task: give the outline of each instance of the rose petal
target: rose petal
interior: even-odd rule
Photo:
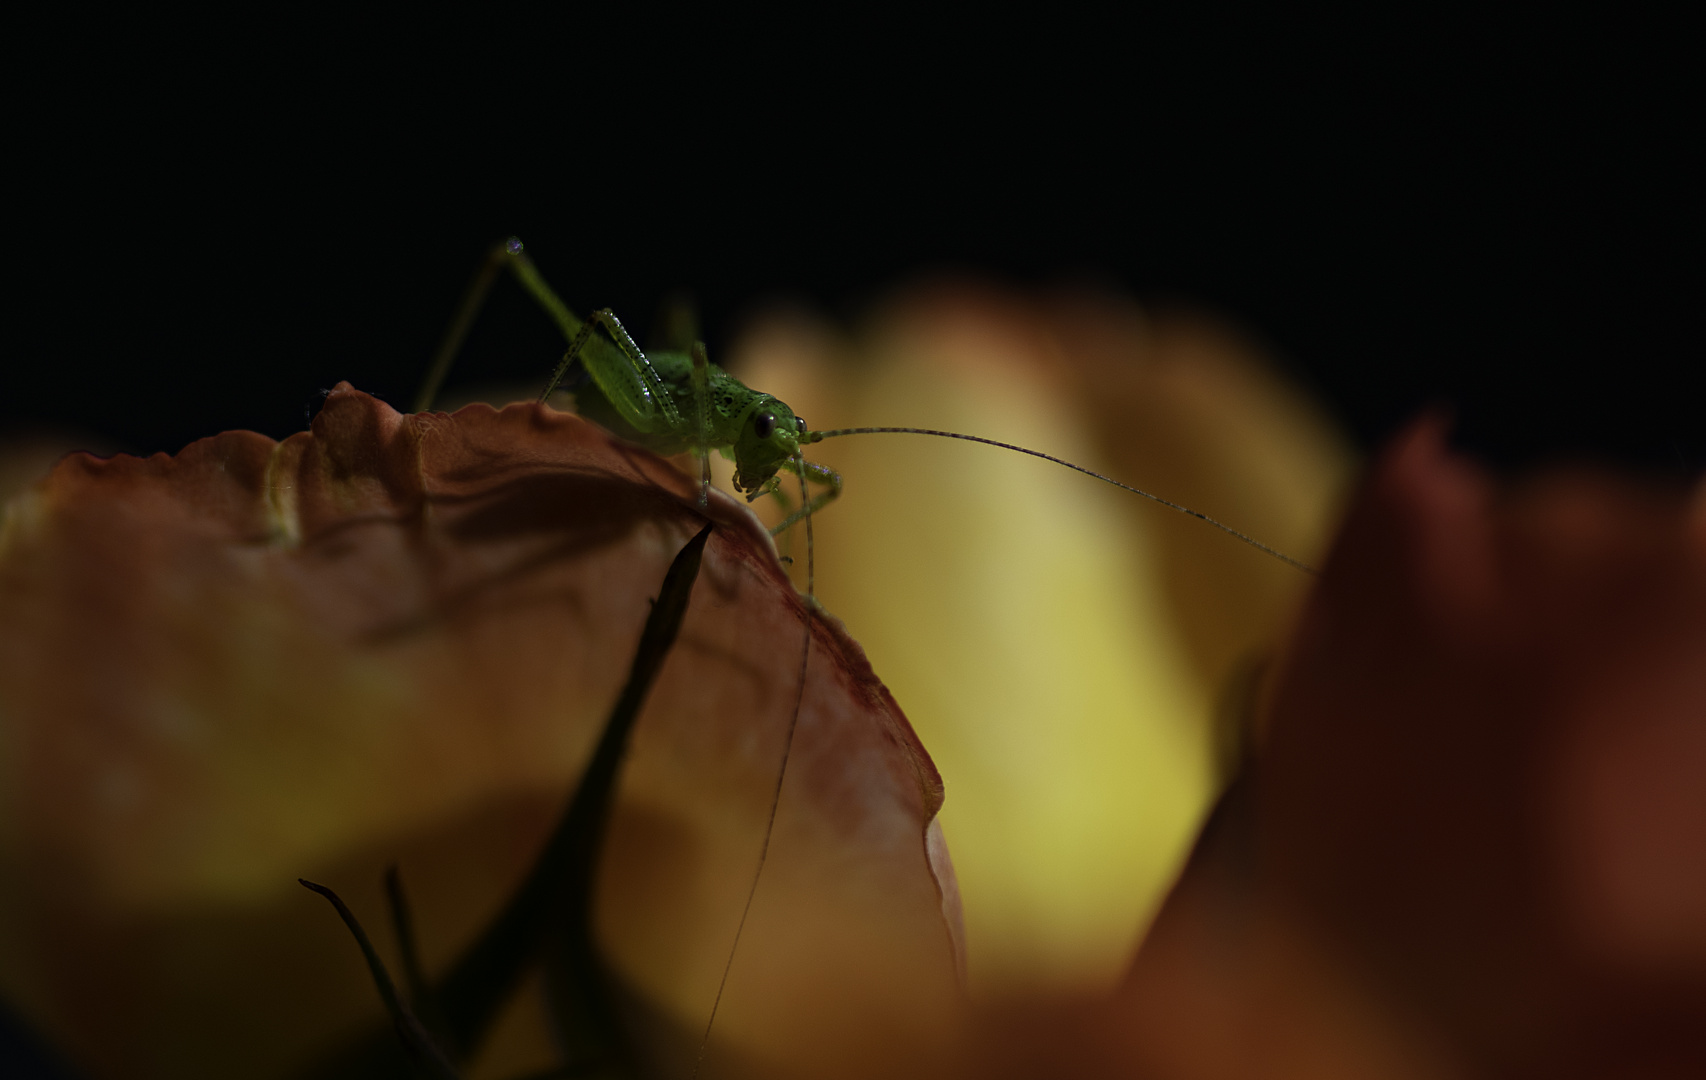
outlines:
[[[1137,963],[1121,1004],[1127,1061],[1166,1075],[1455,1076],[1682,1076],[1706,1073],[1706,667],[1706,547],[1683,498],[1603,476],[1555,473],[1506,491],[1443,451],[1441,425],[1430,420],[1398,442],[1358,502],[1302,623],[1275,695],[1270,736],[1247,786],[1223,805]]]
[[[298,875],[328,882],[376,920],[380,869],[400,857],[431,968],[442,967],[523,873],[614,697],[663,568],[700,521],[690,480],[574,417],[527,405],[405,417],[343,384],[307,432],[280,443],[239,431],[197,442],[175,457],[69,458],[37,489],[9,505],[0,542],[0,766],[5,803],[0,848],[0,973],[5,993],[97,1076],[280,1075],[377,1009],[353,948],[293,882]],[[716,1034],[734,1052],[788,1068],[827,1061],[853,1071],[951,1014],[957,995],[951,872],[940,844],[927,844],[941,783],[906,721],[838,623],[813,619],[808,679],[770,856],[730,979]],[[639,723],[599,889],[599,927],[615,968],[692,1030],[704,1024],[750,884],[798,683],[806,620],[763,532],[741,507],[718,495],[709,510],[717,526],[684,628]],[[893,1045],[872,1046],[871,1024],[897,1032]]]

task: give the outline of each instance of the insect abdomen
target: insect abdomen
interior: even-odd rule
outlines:
[[[661,454],[670,455],[694,449],[696,441],[694,427],[697,407],[692,388],[692,360],[686,354],[659,350],[645,354],[669,391],[685,426],[679,431],[661,422],[652,430],[640,430],[623,418],[592,382],[575,390],[576,412],[622,437]],[[713,448],[730,448],[738,437],[740,421],[759,394],[711,363],[708,370],[709,412],[708,444]]]

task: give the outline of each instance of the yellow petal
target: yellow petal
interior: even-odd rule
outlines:
[[[1236,670],[1277,636],[1309,577],[1196,521],[1055,465],[985,446],[909,434],[832,438],[808,450],[843,473],[847,493],[815,518],[818,594],[865,646],[940,763],[950,792],[942,817],[963,886],[971,983],[982,995],[1109,987],[1117,980],[1219,784],[1213,714]],[[1054,454],[1201,510],[1306,560],[1320,552],[1353,460],[1329,425],[1234,337],[1204,322],[1155,321],[1128,304],[1082,296],[1037,300],[972,285],[919,289],[890,303],[854,343],[798,315],[778,316],[751,329],[733,361],[747,381],[785,399],[816,428],[911,425],[983,436]]]

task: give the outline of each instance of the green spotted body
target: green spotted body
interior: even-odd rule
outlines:
[[[707,412],[705,444],[737,462],[736,486],[745,492],[759,489],[798,451],[800,437],[807,428],[781,399],[752,389],[713,363],[707,363],[705,400]],[[632,407],[633,385],[626,375],[608,391],[599,376],[598,360],[587,356],[588,348],[581,356],[590,381],[575,390],[577,412],[617,434],[661,454],[670,455],[697,450],[696,409],[692,356],[682,352],[655,350],[644,355],[658,375],[673,410],[655,402],[650,409]],[[602,341],[597,342],[614,355],[612,362],[632,368],[618,351]]]
[[[1198,520],[1303,572],[1314,573],[1312,567],[1207,515],[1053,455],[980,436],[912,427],[863,427],[814,432],[779,398],[751,389],[709,361],[700,342],[690,352],[666,351],[642,352],[613,313],[604,308],[585,321],[572,312],[543,279],[514,237],[495,246],[470,288],[416,400],[416,411],[427,410],[495,274],[507,266],[558,325],[570,345],[540,398],[544,400],[571,373],[585,373],[575,386],[577,411],[616,434],[662,454],[719,451],[736,462],[734,485],[750,499],[767,492],[787,502],[775,480],[783,469],[800,477],[803,503],[771,531],[775,535],[804,519],[808,534],[808,595],[812,592],[810,517],[840,494],[843,481],[831,468],[805,460],[800,447],[834,437],[869,434],[913,434],[974,442],[1032,456],[1080,472]],[[709,465],[702,470],[701,500],[709,496]],[[823,489],[807,498],[806,481]]]
[[[417,399],[417,410],[428,407],[493,276],[506,266],[556,323],[570,345],[540,400],[578,370],[587,377],[575,385],[576,411],[613,432],[662,454],[716,449],[736,462],[735,486],[750,497],[774,487],[773,480],[779,470],[787,468],[831,489],[812,501],[820,505],[839,493],[839,477],[829,470],[805,462],[798,451],[807,427],[780,399],[751,389],[707,360],[700,343],[691,354],[672,350],[643,353],[609,309],[594,312],[590,320],[582,320],[550,289],[515,237],[496,246],[478,275]],[[593,333],[601,325],[606,334]]]

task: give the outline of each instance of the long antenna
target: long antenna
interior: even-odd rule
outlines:
[[[696,1079],[702,1066],[716,1018],[743,931],[752,906],[768,853],[803,699],[812,638],[811,624],[815,611],[815,562],[809,492],[806,483],[803,456],[796,454],[795,459],[804,505],[807,551],[807,602],[805,614],[805,635],[800,664],[796,695],[785,736],[783,753],[755,871],[695,1061],[692,1076]]]
[[[861,427],[808,432],[800,441],[804,443],[812,443],[830,438],[861,434],[904,433],[955,439],[997,447],[1049,461],[1095,478],[1208,524],[1265,553],[1299,570],[1314,575],[1319,573],[1315,568],[1205,514],[1058,457],[1016,445],[976,436],[940,430],[909,427]]]

